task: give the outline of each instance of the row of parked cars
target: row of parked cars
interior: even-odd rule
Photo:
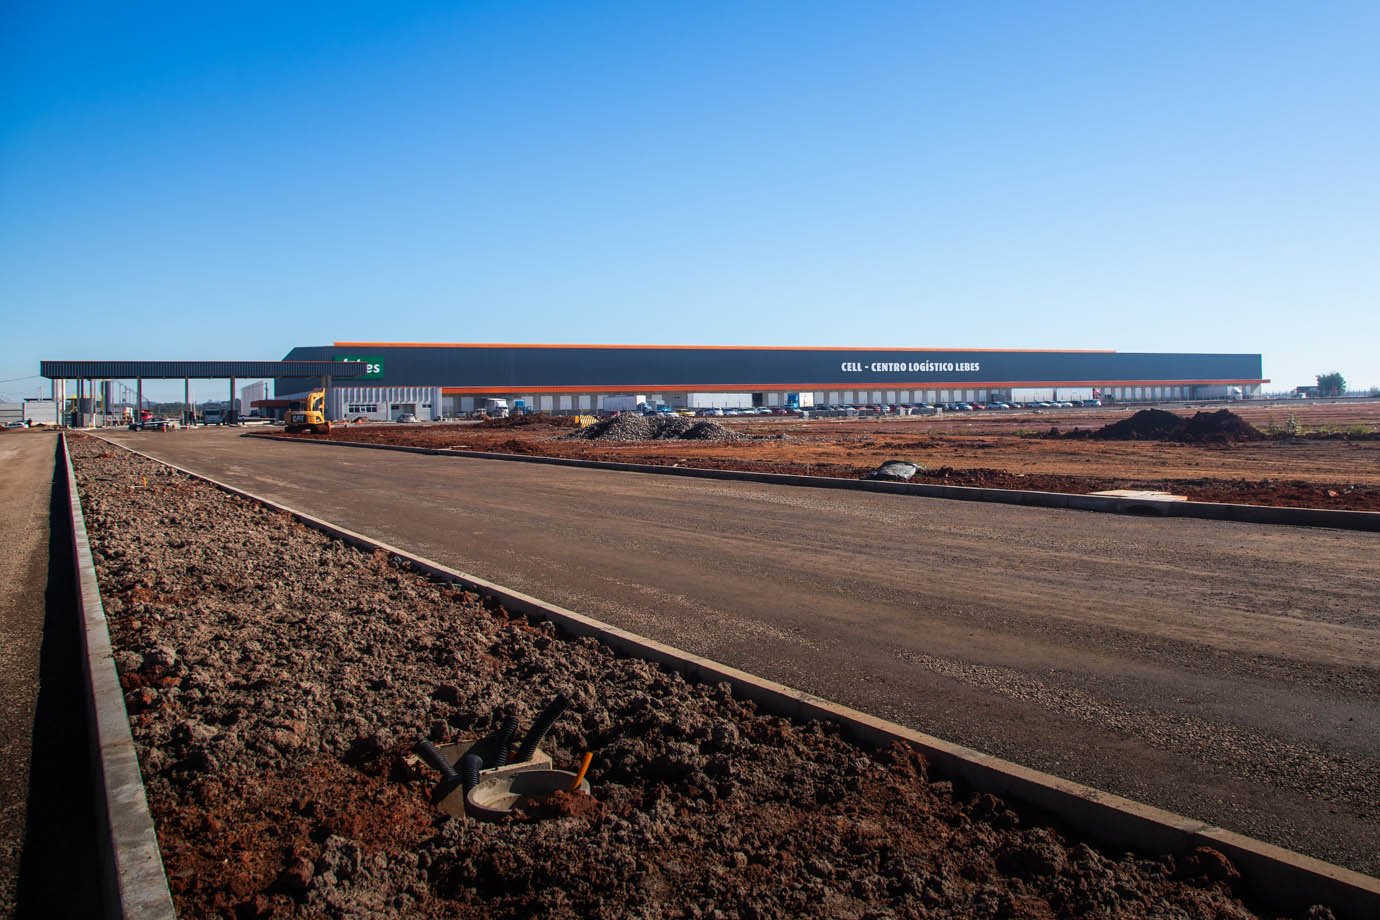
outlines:
[[[702,408],[694,411],[694,415],[698,417],[753,416],[786,416],[799,415],[797,411],[784,407],[737,407],[733,408]]]
[[[843,414],[847,415],[884,414],[934,414],[940,411],[957,412],[988,410],[1039,409],[1087,407],[1101,407],[1101,399],[1084,399],[1086,400],[1017,402],[994,401],[985,403],[979,402],[954,402],[931,404],[924,403],[910,404],[824,405],[814,407],[811,411],[815,413]]]
[[[757,416],[787,416],[800,415],[800,411],[784,407],[736,407],[730,408],[706,407],[698,409],[661,407],[662,408],[634,410],[645,416],[672,415],[703,418]],[[619,414],[619,410],[601,410],[596,414],[600,417],[609,417]]]

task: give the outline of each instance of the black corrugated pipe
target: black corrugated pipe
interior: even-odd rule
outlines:
[[[442,774],[443,780],[453,780],[458,777],[458,773],[450,763],[429,740],[421,739],[415,747],[415,751],[434,768]]]
[[[495,742],[496,748],[493,758],[492,766],[496,768],[505,766],[508,762],[511,745],[518,726],[518,722],[515,716],[509,715],[504,720],[499,731]]]
[[[558,694],[540,713],[525,737],[515,756],[515,761],[520,762],[530,759],[555,722],[563,713],[569,705],[569,700],[562,694]]]
[[[432,790],[431,798],[433,803],[439,803],[462,784],[462,777],[445,757],[428,741],[424,739],[419,741],[415,747],[416,752],[442,774],[442,779]],[[466,786],[466,790],[471,787]]]
[[[470,753],[465,755],[461,762],[461,774],[464,791],[467,793],[478,784],[480,771],[483,767],[483,760],[479,755]]]

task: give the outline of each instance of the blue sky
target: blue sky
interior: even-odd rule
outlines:
[[[34,395],[40,358],[279,358],[293,345],[359,340],[993,347],[1109,347],[1124,351],[1259,351],[1278,390],[1338,369],[1355,385],[1380,385],[1380,67],[1380,3],[945,4],[144,3],[7,3],[0,11],[0,359],[0,394]]]

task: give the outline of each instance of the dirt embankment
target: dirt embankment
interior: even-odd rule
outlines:
[[[1252,916],[1234,896],[1235,870],[1209,849],[1179,860],[1108,853],[1074,839],[989,795],[977,795],[930,776],[923,760],[905,749],[861,750],[826,727],[763,716],[720,686],[696,686],[645,662],[620,658],[592,640],[569,641],[377,554],[366,555],[141,458],[80,438],[73,440],[77,469],[131,720],[175,899],[182,916],[667,917],[899,917]],[[559,820],[484,824],[440,817],[426,803],[433,776],[402,756],[420,734],[438,740],[493,730],[508,712],[529,725],[539,706],[559,691],[574,702],[543,746],[566,768],[590,750],[597,810]]]
[[[698,440],[659,436],[648,420],[629,415],[597,430],[607,436],[572,438],[570,428],[533,415],[514,425],[363,426],[307,438],[800,475],[863,478],[885,460],[902,459],[922,467],[911,482],[1086,494],[1109,489],[1133,488],[1172,492],[1193,500],[1380,512],[1380,414],[1364,414],[1380,405],[1366,402],[1347,416],[1331,405],[1308,406],[1322,414],[1316,419],[1261,407],[1198,413],[1193,418],[1153,409],[1130,416],[1118,410],[1075,410],[1058,415],[990,411],[943,419],[910,418],[817,421],[796,419],[732,420],[713,428],[730,434]],[[671,424],[688,431],[703,420],[676,419]]]

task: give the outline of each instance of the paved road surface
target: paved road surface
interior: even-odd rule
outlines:
[[[16,910],[20,859],[26,826],[28,787],[34,718],[37,701],[48,570],[49,512],[55,439],[53,435],[26,431],[0,434],[0,600],[0,762],[6,766],[0,773],[0,915],[11,916]]]
[[[114,439],[467,571],[688,650],[936,735],[1367,872],[1380,875],[1380,540],[1374,534],[1111,515],[255,441],[228,431],[114,433]]]
[[[101,910],[97,842],[77,624],[69,562],[56,554],[70,547],[70,528],[50,521],[56,438],[50,431],[13,431],[0,435],[0,766],[0,917],[55,918],[99,916]]]

